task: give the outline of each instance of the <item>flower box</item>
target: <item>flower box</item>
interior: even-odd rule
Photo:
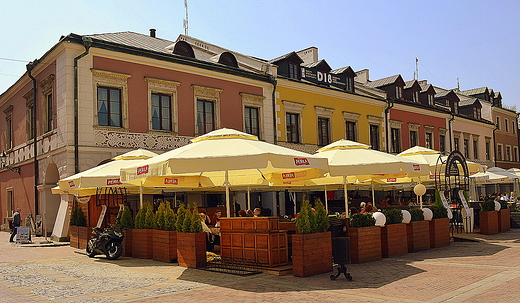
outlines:
[[[324,233],[302,234],[296,234],[292,235],[292,253],[293,275],[300,277],[306,277],[328,272],[333,271],[332,250],[332,243],[331,232],[322,232]]]
[[[125,229],[124,231],[123,229],[124,237],[122,243],[122,255],[120,256],[127,257],[132,257],[132,241],[133,229]]]
[[[350,245],[351,263],[360,263],[378,260],[382,259],[381,242],[381,227],[377,226],[371,226],[367,227],[348,227],[348,235],[350,238]]]
[[[153,259],[158,261],[170,263],[177,259],[177,231],[154,230],[153,235]]]
[[[421,220],[423,221],[412,221],[406,224],[408,248],[408,252],[416,252],[421,250],[425,250],[430,248],[430,238],[429,225],[429,221]]]
[[[402,223],[396,224],[391,224],[381,227],[381,245],[382,257],[386,258],[391,257],[403,255],[408,253],[407,241],[406,224]]]
[[[481,234],[490,235],[499,233],[498,216],[498,212],[493,210],[494,211],[480,211],[479,216],[480,216],[479,220],[480,224],[480,232]]]
[[[132,256],[136,258],[147,259],[153,259],[153,235],[154,229],[132,229]]]
[[[505,232],[510,230],[511,226],[510,222],[511,214],[509,209],[501,209],[498,213],[498,217],[499,225],[498,223],[499,228],[499,232]]]
[[[198,268],[206,266],[206,233],[185,233],[177,232],[177,252],[178,262],[179,266],[182,266],[190,268]]]
[[[429,221],[430,239],[430,247],[432,248],[446,246],[450,245],[450,239],[451,241],[450,232],[450,224],[448,218],[439,218],[437,219],[433,219]]]

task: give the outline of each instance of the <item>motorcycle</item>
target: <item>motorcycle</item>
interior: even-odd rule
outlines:
[[[93,227],[93,231],[91,232],[95,235],[87,242],[86,252],[89,257],[93,257],[99,254],[105,254],[108,260],[113,260],[118,259],[122,253],[122,242],[124,235],[119,225],[109,225],[109,227],[102,229],[97,227]]]

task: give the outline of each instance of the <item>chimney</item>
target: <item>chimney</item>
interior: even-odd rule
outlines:
[[[155,38],[156,36],[156,29],[150,29],[150,37],[151,37]]]

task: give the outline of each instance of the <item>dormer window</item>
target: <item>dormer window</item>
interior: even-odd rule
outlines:
[[[477,107],[474,107],[473,110],[474,114],[474,118],[477,119],[481,119],[481,109]]]
[[[238,68],[238,63],[234,55],[229,52],[223,52],[220,56],[218,62],[225,65],[234,67]]]
[[[428,105],[432,105],[433,107],[434,103],[434,95],[432,94],[428,94]]]
[[[346,90],[352,92],[354,92],[354,79],[349,77],[347,77],[346,80]]]
[[[289,62],[288,65],[289,69],[288,70],[289,74],[289,78],[298,79],[299,79],[299,65],[291,62]]]
[[[175,54],[187,57],[195,58],[194,52],[191,46],[191,45],[184,41],[178,41],[175,45],[174,47],[173,54]]]
[[[453,102],[453,106],[452,109],[453,107],[453,112],[456,114],[458,114],[459,110],[458,109],[458,104],[457,102]]]
[[[395,98],[397,99],[401,99],[402,97],[402,87],[400,86],[395,86]]]

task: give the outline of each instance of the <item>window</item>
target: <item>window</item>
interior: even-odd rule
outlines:
[[[287,141],[289,143],[298,143],[300,142],[299,137],[299,114],[291,113],[286,113],[286,117]]]
[[[469,139],[465,138],[464,138],[463,142],[464,146],[464,156],[467,158],[469,158],[470,154],[469,149]]]
[[[509,132],[509,123],[508,119],[506,119],[504,120],[505,132]]]
[[[518,149],[517,147],[513,147],[513,160],[514,162],[518,162]]]
[[[391,128],[391,134],[392,142],[391,140],[392,146],[392,153],[400,153],[401,151],[401,146],[400,129],[396,128]]]
[[[511,125],[512,123],[511,127],[513,134],[516,134],[517,124],[516,126],[516,122],[514,119],[512,122],[511,120]]]
[[[97,93],[98,111],[98,125],[105,126],[122,127],[121,97],[121,90],[116,88],[104,87],[98,87]]]
[[[506,146],[506,159],[504,160],[509,161],[511,161],[512,157],[511,156],[511,146]]]
[[[255,107],[250,107],[246,106],[244,109],[245,131],[245,132],[256,136],[260,138],[259,116],[259,108]]]
[[[12,115],[13,107],[12,105],[7,108],[4,112],[6,116],[5,140],[5,148],[8,150],[12,148],[13,148],[13,134]]]
[[[215,129],[214,103],[211,101],[198,99],[197,102],[197,121],[196,119],[197,127],[197,134],[204,134],[211,131]]]
[[[478,149],[478,139],[473,139],[473,157],[474,159],[478,159],[479,158]]]
[[[501,161],[503,157],[502,156],[502,146],[500,143],[497,147],[497,154],[496,156],[498,161]]]
[[[491,159],[490,148],[490,141],[486,141],[485,146],[486,160],[490,160]]]
[[[298,79],[299,79],[299,65],[294,63],[289,62],[289,78]]]
[[[432,94],[428,94],[428,105],[434,105],[434,95]]]
[[[439,137],[439,148],[441,153],[445,153],[446,151],[446,138],[444,134],[441,134]]]
[[[402,97],[402,88],[401,86],[397,86],[396,84],[395,89],[396,100],[397,99],[401,99]]]
[[[329,118],[318,117],[318,145],[320,146],[324,146],[329,144],[330,142],[330,133],[329,128],[330,122]]]
[[[477,119],[481,119],[481,109],[477,107],[475,107],[473,108],[474,118]]]
[[[50,93],[45,96],[46,104],[46,112],[45,110],[46,116],[45,123],[44,132],[48,132],[52,130],[53,130],[54,117],[53,102],[53,95],[54,94]]]
[[[154,93],[152,93],[151,100],[151,107],[152,129],[155,130],[159,130],[172,131],[172,119],[171,115],[172,109],[171,96],[169,95]]]
[[[496,117],[496,126],[497,130],[500,130],[500,117]]]
[[[456,114],[460,113],[459,112],[459,110],[458,105],[459,105],[457,101],[453,101],[453,112]]]
[[[7,216],[11,218],[14,212],[14,199],[13,188],[7,188],[7,206],[6,204]]]
[[[459,137],[455,137],[454,140],[454,150],[456,150],[460,151],[459,144]]]
[[[418,103],[419,101],[419,91],[413,91],[413,92],[412,96],[413,100],[414,103]]]
[[[418,145],[418,132],[414,130],[409,132],[410,138],[410,147],[413,147]]]
[[[346,90],[352,92],[354,92],[354,79],[350,77],[347,77],[346,80]]]
[[[426,132],[425,135],[425,139],[426,147],[430,149],[433,149],[433,133],[429,132]]]
[[[356,122],[352,121],[346,121],[346,139],[349,140],[353,141],[357,141],[356,130]]]
[[[370,144],[373,150],[380,150],[380,136],[379,127],[380,126],[371,124],[370,127]]]
[[[27,141],[34,139],[33,117],[33,109],[34,105],[31,97],[30,101],[27,102],[26,107],[26,137]]]

